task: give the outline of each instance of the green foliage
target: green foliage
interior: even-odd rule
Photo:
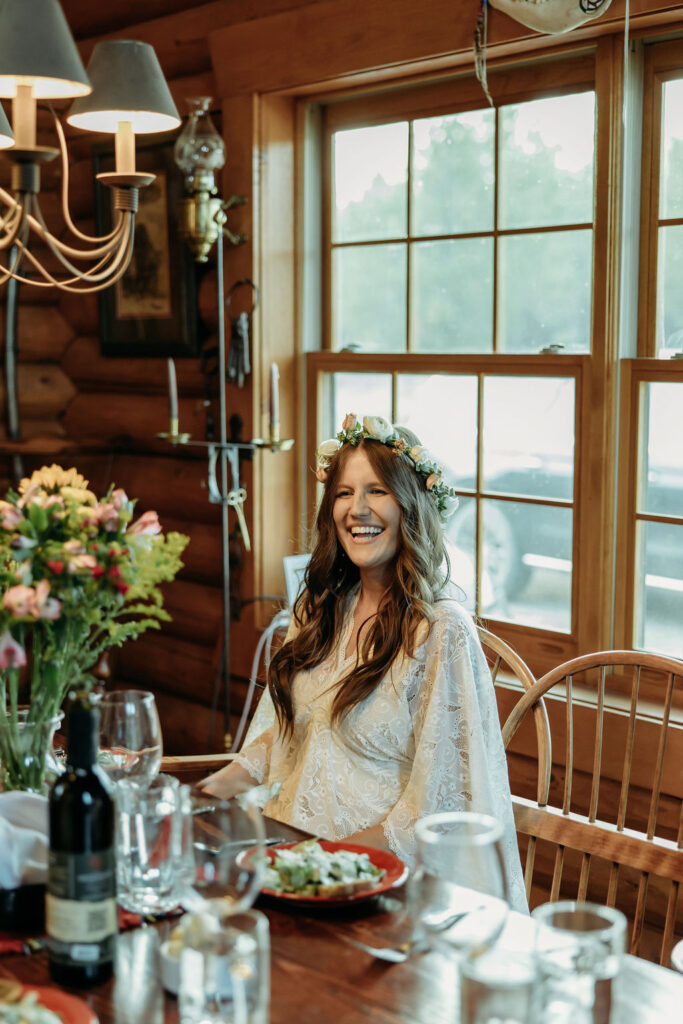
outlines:
[[[177,533],[162,534],[156,513],[148,512],[132,523],[134,504],[120,488],[98,500],[75,470],[43,467],[0,504],[0,683],[12,709],[17,704],[18,670],[26,661],[26,643],[30,640],[31,672],[31,706],[28,720],[41,721],[56,714],[69,687],[87,687],[91,681],[90,672],[103,651],[135,638],[170,618],[163,607],[162,583],[173,580],[182,565],[181,556],[189,538]]]

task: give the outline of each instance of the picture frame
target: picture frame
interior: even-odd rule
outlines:
[[[198,355],[197,271],[194,257],[179,235],[178,205],[183,193],[182,176],[175,164],[173,155],[174,137],[166,135],[162,141],[139,145],[136,154],[136,171],[154,173],[156,180],[139,192],[139,209],[135,219],[135,242],[130,266],[120,281],[99,293],[100,340],[102,355],[128,357],[189,357]],[[112,190],[97,183],[95,201],[97,234],[105,234],[112,229]],[[113,144],[101,144],[92,149],[95,174],[111,171],[115,168]]]

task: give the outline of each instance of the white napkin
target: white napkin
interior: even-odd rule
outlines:
[[[13,791],[0,793],[0,889],[12,889],[24,884],[38,884],[45,883],[47,876],[48,852],[48,802],[46,797],[32,793]]]

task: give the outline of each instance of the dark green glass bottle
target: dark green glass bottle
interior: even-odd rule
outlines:
[[[59,984],[68,987],[85,987],[103,982],[112,975],[117,929],[114,829],[114,805],[108,780],[97,764],[99,713],[87,694],[80,692],[72,695],[67,713],[66,771],[53,784],[49,797],[49,842],[50,848],[46,902],[46,926],[51,977]]]

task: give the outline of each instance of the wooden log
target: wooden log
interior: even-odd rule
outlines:
[[[219,520],[219,507],[209,503],[206,485],[207,469],[205,462],[167,457],[151,458],[135,454],[120,455],[114,459],[110,472],[111,478],[131,496],[139,499],[140,510],[155,509],[162,518],[164,529],[168,528],[168,516],[186,522],[190,520],[198,524],[217,524]]]
[[[81,393],[71,402],[65,414],[63,422],[68,434],[75,439],[98,438],[116,445],[149,445],[160,431],[168,430],[169,420],[168,400],[165,396],[143,395],[145,390],[141,388],[141,394],[103,392],[103,393]],[[180,398],[179,409],[181,429],[202,437],[204,430],[204,408],[199,400]]]
[[[72,327],[55,306],[33,305],[23,303],[19,305],[18,318],[18,361],[23,362],[35,362],[49,360],[58,363],[74,335]],[[0,337],[4,342],[4,318],[0,318]]]
[[[210,707],[198,704],[188,696],[182,697],[164,693],[158,693],[156,699],[163,733],[164,752],[173,755],[202,751],[222,751],[224,747],[224,715],[220,706],[216,714],[212,714]]]
[[[99,333],[99,308],[97,294],[78,295],[71,293],[60,293],[58,300],[60,311],[67,322],[70,323],[76,335],[95,335]]]
[[[183,554],[184,567],[180,574],[181,578],[205,583],[210,582],[217,586],[220,582],[221,564],[221,534],[219,524],[213,525],[165,515],[162,518],[162,526],[165,532],[180,532],[190,537],[190,541]]]
[[[166,358],[121,358],[113,359],[102,355],[99,338],[94,336],[75,337],[62,359],[62,367],[82,391],[102,391],[123,390],[159,394],[168,394],[168,368]],[[199,361],[195,359],[184,359],[175,361],[179,396],[204,396],[205,378],[199,368]]]
[[[49,420],[58,416],[76,393],[73,384],[59,366],[52,364],[27,363],[19,365],[17,369],[17,381],[20,418]],[[0,415],[4,415],[5,399],[4,392],[0,390]]]
[[[116,682],[120,684],[122,680],[145,679],[147,688],[160,693],[171,693],[183,697],[191,696],[197,702],[210,706],[213,695],[215,669],[213,648],[169,635],[165,630],[161,632],[151,631],[144,634],[134,642],[123,645],[117,655],[115,673]]]
[[[222,589],[215,586],[176,578],[172,583],[164,584],[164,608],[173,616],[173,621],[164,625],[164,634],[210,646],[215,646],[219,634],[222,617]]]
[[[42,420],[44,419],[21,418],[20,424],[21,430],[21,442],[28,442],[34,439],[57,439],[66,437],[64,429],[60,423],[53,419]],[[4,424],[0,428],[0,439],[7,441],[8,437],[7,430]]]

